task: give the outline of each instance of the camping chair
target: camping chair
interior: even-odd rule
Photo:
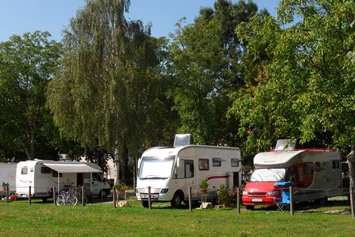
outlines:
[[[290,208],[290,193],[287,189],[287,191],[282,190],[281,194],[281,198],[274,198],[274,201],[278,209],[276,210],[284,211],[288,211]]]

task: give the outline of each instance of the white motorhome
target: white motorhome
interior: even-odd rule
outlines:
[[[14,194],[15,192],[16,182],[15,184],[16,176],[16,163],[0,163],[0,184],[2,189],[5,187],[2,185],[8,184],[9,186],[9,190],[10,194]],[[6,190],[2,190],[0,191],[4,191]]]
[[[262,152],[257,154],[254,158],[254,163],[255,169],[252,174],[249,181],[246,185],[243,192],[242,200],[247,209],[252,209],[257,205],[275,205],[275,200],[281,196],[281,188],[274,184],[277,182],[287,182],[294,186],[293,201],[297,202],[318,201],[321,205],[326,202],[328,197],[340,196],[343,195],[341,160],[340,154],[336,151],[331,149],[296,149],[292,146],[284,145],[290,142],[286,139],[278,141],[275,149],[268,152]]]
[[[29,186],[31,186],[31,196],[46,199],[52,196],[52,188],[54,187],[58,190],[62,190],[66,186],[76,187],[80,186],[84,186],[87,193],[88,192],[94,196],[106,197],[110,192],[111,187],[102,177],[102,172],[100,167],[97,164],[72,161],[64,161],[42,160],[34,159],[36,160],[30,160],[19,162],[16,169],[16,196],[25,198],[29,196]]]
[[[191,198],[193,202],[201,201],[200,184],[203,179],[207,180],[209,187],[208,186],[207,200],[216,200],[218,187],[221,183],[227,188],[231,189],[241,184],[241,157],[239,148],[231,147],[191,145],[177,145],[173,148],[156,147],[146,150],[142,155],[138,162],[138,169],[136,193],[137,199],[142,201],[143,207],[148,207],[148,187],[150,187],[151,198],[151,202],[170,202],[173,207],[180,207],[182,202],[188,203],[189,186],[191,188]]]

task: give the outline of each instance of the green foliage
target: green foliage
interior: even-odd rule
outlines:
[[[183,26],[181,21],[177,23],[177,28],[175,33],[172,37],[172,44],[170,52],[172,56],[172,66],[171,71],[175,78],[175,86],[173,92],[174,100],[175,104],[174,108],[178,113],[181,119],[181,127],[179,132],[184,133],[191,133],[196,144],[225,144],[237,146],[239,140],[233,135],[236,131],[237,124],[235,120],[226,120],[226,111],[231,104],[228,94],[243,84],[243,80],[241,70],[239,63],[246,45],[240,43],[238,36],[235,33],[235,27],[243,21],[247,21],[257,12],[257,6],[251,2],[246,3],[243,1],[234,4],[230,1],[222,0],[217,0],[213,8],[201,8],[200,15],[195,19],[193,24]]]
[[[217,196],[219,205],[220,204],[224,204],[222,205],[229,206],[231,204],[232,200],[231,192],[228,188],[227,190],[223,184],[220,184],[218,187]]]
[[[122,182],[118,182],[113,186],[117,189],[115,190],[128,190],[130,187],[121,183]]]
[[[112,154],[119,150],[119,166],[125,183],[131,176],[128,172],[134,168],[128,162],[128,156],[135,158],[153,141],[160,141],[170,130],[166,124],[168,118],[174,121],[165,92],[168,85],[164,77],[159,74],[162,69],[159,59],[165,59],[164,49],[166,41],[155,39],[150,36],[151,25],[144,26],[141,21],[126,20],[124,14],[128,9],[130,1],[95,0],[87,2],[83,9],[79,10],[64,33],[64,44],[66,51],[55,79],[50,83],[48,96],[49,106],[54,115],[55,124],[59,126],[64,137],[76,140],[84,147],[90,150],[100,147]]]
[[[36,154],[37,157],[46,158],[47,153],[55,152],[55,144],[51,143],[59,133],[54,126],[48,110],[45,106],[47,89],[48,82],[52,80],[55,72],[59,64],[59,60],[62,55],[62,45],[57,42],[49,40],[50,34],[46,32],[35,31],[34,33],[25,33],[23,36],[13,35],[9,41],[0,43],[0,131],[1,135],[0,142],[0,155],[11,157],[15,154],[21,156],[22,159],[34,159]]]
[[[200,184],[201,185],[199,185],[201,190],[206,190],[207,189],[209,185],[207,181],[204,179],[203,179]]]
[[[355,125],[353,100],[354,94],[353,88],[354,67],[345,56],[354,49],[354,37],[346,32],[346,25],[350,25],[354,18],[354,14],[349,4],[343,3],[336,3],[332,5],[326,1],[309,1],[305,3],[301,1],[282,1],[278,10],[282,23],[289,23],[296,14],[301,20],[284,30],[280,30],[281,24],[269,18],[253,18],[251,22],[237,29],[241,38],[248,43],[246,56],[253,59],[259,68],[258,77],[238,93],[233,94],[235,102],[229,112],[241,120],[241,126],[238,133],[242,136],[247,136],[247,144],[250,149],[268,149],[274,140],[281,137],[300,138],[301,144],[326,137],[326,143],[342,148],[354,140],[353,132]]]

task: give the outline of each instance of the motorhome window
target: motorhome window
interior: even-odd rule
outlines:
[[[332,162],[333,166],[333,169],[339,169],[340,165],[339,163],[341,162],[338,161],[334,161]]]
[[[209,170],[209,160],[207,159],[199,159],[199,170]]]
[[[221,167],[222,162],[221,158],[214,158],[213,157],[212,162],[213,167]]]
[[[308,163],[304,163],[304,175],[312,175],[313,173],[314,167],[315,167],[314,163],[310,162],[306,162]]]
[[[232,158],[231,161],[231,167],[239,167],[239,159],[236,158]]]
[[[146,157],[142,157],[139,172],[139,178],[144,179],[165,179],[170,177],[172,173],[172,169],[175,158],[174,154],[173,156],[161,157],[150,156]]]
[[[284,181],[286,170],[285,168],[275,168],[273,169],[255,169],[251,176],[250,181],[253,182],[271,182]]]
[[[52,170],[52,177],[58,177],[58,172],[54,170]],[[59,177],[63,177],[63,174],[61,173],[59,173]]]
[[[28,171],[28,170],[27,166],[23,167],[22,166],[21,173],[22,174],[23,174],[27,175]]]
[[[97,173],[93,173],[92,175],[93,181],[97,181],[101,182],[101,176]]]
[[[51,168],[47,167],[41,167],[41,173],[44,174],[50,174],[52,170]]]

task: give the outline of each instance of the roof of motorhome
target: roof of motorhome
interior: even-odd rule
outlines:
[[[200,148],[219,149],[226,149],[239,150],[239,148],[237,147],[217,146],[205,145],[185,145],[187,146],[171,147],[164,147],[158,146],[160,147],[154,147],[150,148],[143,152],[142,156],[150,156],[154,155],[155,156],[160,154],[163,155],[175,155],[179,153],[182,150],[190,148]]]
[[[277,168],[286,167],[290,167],[293,165],[304,162],[325,162],[335,160],[340,160],[340,156],[338,152],[334,151],[322,151],[300,150],[295,150],[293,151],[282,151],[262,152],[257,154],[254,158],[254,164],[256,168],[269,167]]]

